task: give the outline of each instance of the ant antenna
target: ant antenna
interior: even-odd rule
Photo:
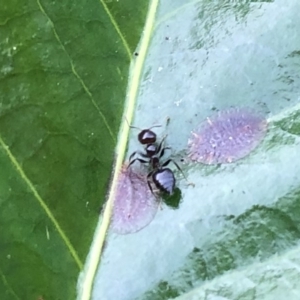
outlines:
[[[125,118],[125,119],[129,127],[132,128],[137,129],[141,131],[145,129],[142,129],[138,127],[131,125],[129,123],[126,117]],[[149,128],[146,129],[149,130],[153,128],[160,127],[162,127],[162,125],[158,124],[156,125],[154,125]]]
[[[170,121],[170,117],[167,117],[166,120],[166,127],[169,125]]]
[[[127,116],[124,117],[129,128],[130,126],[131,128],[131,126],[128,121],[126,117]]]

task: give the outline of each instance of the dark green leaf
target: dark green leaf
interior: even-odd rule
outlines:
[[[143,128],[159,123],[164,126],[156,131],[159,137],[168,134],[166,142],[172,149],[172,157],[178,162],[182,157],[185,162],[181,165],[190,182],[195,184],[194,188],[183,179],[179,172],[175,172],[178,187],[182,192],[182,201],[176,210],[163,206],[149,226],[137,233],[125,236],[110,235],[96,282],[94,291],[95,299],[184,299],[211,299],[219,297],[223,299],[299,299],[299,252],[300,230],[299,224],[300,162],[299,100],[300,84],[299,68],[300,20],[297,13],[300,8],[299,1],[206,1],[187,2],[185,1],[165,1],[161,3],[156,23],[155,32],[144,67],[134,125]],[[249,107],[265,114],[269,124],[267,136],[258,148],[247,157],[232,164],[213,166],[189,163],[186,157],[187,144],[192,130],[218,111],[226,110],[231,107]],[[143,148],[136,142],[137,132],[132,130],[132,138],[128,152]],[[164,128],[166,117],[170,117],[170,125]]]
[[[130,0],[108,2],[102,1],[17,1],[1,3],[0,24],[0,47],[1,51],[0,84],[0,223],[1,232],[0,237],[0,299],[75,299],[77,275],[83,266],[105,196],[111,171],[120,120],[123,111],[129,66],[143,27],[147,10],[147,1],[140,3]]]

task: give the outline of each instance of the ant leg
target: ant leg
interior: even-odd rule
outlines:
[[[168,160],[162,164],[162,168],[163,167],[167,166],[170,162],[174,162],[173,163],[181,173],[185,179],[188,183],[188,185],[192,185],[194,188],[195,184],[193,183],[188,181],[184,173],[177,163],[172,159],[170,159]]]
[[[159,144],[156,152],[159,153],[161,150],[163,144],[167,136],[168,135],[164,136],[164,137]]]
[[[153,189],[151,185],[151,181],[148,179],[153,176],[153,174],[155,171],[156,170],[152,170],[147,176],[147,183],[149,188],[151,192],[158,202],[158,204],[161,210],[163,209],[162,206],[162,199],[163,198],[159,197],[158,193],[154,193]]]
[[[148,161],[138,158],[137,158],[133,160],[132,160],[127,167],[127,169],[134,163],[137,161],[140,161],[138,162],[145,164],[143,163],[148,163]]]
[[[155,194],[151,185],[151,183],[149,179],[153,174],[154,172],[154,170],[153,170],[149,172],[147,176],[147,183],[150,190],[153,195],[157,198],[156,194]]]
[[[141,152],[138,152],[140,156],[142,156],[144,158],[148,158],[150,157],[146,154]]]
[[[160,159],[164,154],[165,150],[170,149],[172,148],[170,147],[163,147],[162,149],[162,146],[167,136],[167,134],[161,141],[159,144],[156,152],[158,153],[156,154],[160,153],[159,156]]]
[[[159,197],[157,193],[154,193],[151,183],[151,181],[149,179],[153,174],[155,170],[152,170],[147,176],[147,183],[150,190],[153,196],[155,197],[159,204],[160,209],[162,209],[161,203],[162,201],[160,197]]]
[[[139,151],[136,151],[132,153],[129,158],[129,162],[131,162],[133,157],[137,154],[138,154],[144,158],[148,158],[149,157],[145,154]]]
[[[170,159],[168,160],[162,164],[162,168],[163,167],[167,166],[170,162],[174,162],[173,163],[182,174],[186,180],[187,180],[187,179],[181,168],[179,166],[173,159]]]
[[[136,151],[132,153],[129,158],[129,162],[131,162],[132,158],[139,152],[137,151]]]
[[[160,155],[159,156],[159,160],[164,154],[165,150],[170,149],[172,148],[170,147],[164,147],[161,151]]]
[[[147,183],[150,190],[152,194],[156,197],[157,197],[154,192],[150,182],[151,181],[147,180]]]

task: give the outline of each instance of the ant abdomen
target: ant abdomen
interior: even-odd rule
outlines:
[[[157,188],[158,188],[162,191],[167,193],[168,194],[172,195],[174,191],[176,182],[173,171],[168,168],[162,168],[164,169],[159,169],[155,171],[152,175],[152,179]]]

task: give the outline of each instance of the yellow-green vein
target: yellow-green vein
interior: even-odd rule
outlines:
[[[40,2],[40,0],[37,0],[37,3],[41,11],[48,20],[52,27],[53,32],[55,37],[67,56],[69,60],[71,67],[71,69],[74,75],[78,80],[89,97],[92,103],[98,112],[102,119],[105,125],[109,132],[111,137],[115,144],[116,144],[116,138],[113,133],[111,128],[110,127],[106,118],[100,109],[95,100],[92,94],[78,73],[72,60],[67,50],[64,46],[56,30],[55,29],[54,24],[51,19],[47,14]]]
[[[83,265],[79,257],[70,241],[67,237],[66,235],[59,225],[58,221],[55,218],[48,207],[45,202],[41,197],[23,170],[21,166],[18,162],[17,160],[11,152],[9,148],[5,143],[1,136],[0,137],[0,144],[4,151],[5,151],[11,162],[17,171],[20,176],[25,182],[33,194],[35,198],[39,203],[51,221],[63,240],[75,261],[80,270],[82,269]]]
[[[119,173],[124,159],[129,133],[129,127],[124,118],[123,119],[119,136],[119,141],[116,150],[116,161],[111,185],[108,198],[103,215],[103,217],[99,222],[96,229],[93,241],[83,274],[78,293],[78,299],[83,300],[89,300],[91,296],[91,292],[96,271],[99,264],[105,238],[109,225],[113,206]],[[146,56],[149,46],[154,26],[155,18],[159,0],[151,0],[144,29],[140,45],[139,54],[134,65],[132,63],[130,72],[131,76],[129,81],[127,90],[125,111],[124,115],[130,124],[131,123],[133,116],[139,85],[142,72]]]
[[[106,4],[103,0],[100,0],[101,4],[102,4],[104,9],[108,16],[115,29],[121,40],[124,46],[124,47],[129,59],[130,62],[132,58],[132,51],[131,51],[127,42],[114,18],[110,12]]]
[[[0,269],[0,275],[2,279],[3,283],[7,288],[9,292],[14,298],[15,299],[20,300],[20,298],[18,296],[10,286],[6,279],[6,278],[2,271]]]

